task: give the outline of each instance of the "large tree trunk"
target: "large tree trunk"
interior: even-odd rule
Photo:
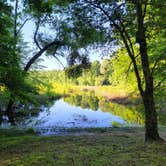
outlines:
[[[148,56],[147,44],[146,39],[146,35],[145,33],[146,29],[144,25],[144,19],[146,11],[146,6],[145,6],[143,11],[143,4],[142,0],[138,0],[136,1],[137,17],[138,28],[137,37],[137,42],[139,43],[140,47],[140,51],[141,61],[144,79],[145,85],[145,89],[141,94],[143,101],[145,112],[145,131],[146,129],[145,136],[145,141],[158,141],[162,140],[159,136],[158,129],[157,116],[154,99],[153,84],[153,78],[150,69],[149,61]]]
[[[157,113],[155,107],[155,105],[153,95],[153,91],[149,90],[148,90],[143,94],[145,95],[141,98],[143,98],[143,102],[145,111],[145,131],[146,129],[145,134],[145,142],[158,141],[162,140],[159,136],[158,130]]]
[[[145,130],[146,128],[145,137],[145,141],[154,141],[161,140],[161,138],[159,136],[158,131],[157,114],[155,106],[154,98],[153,85],[153,78],[150,71],[148,57],[147,52],[146,41],[145,39],[143,43],[143,40],[140,44],[140,50],[142,65],[145,82],[145,89],[143,93],[142,92],[142,96],[145,112]]]
[[[8,119],[8,121],[12,124],[10,125],[15,125],[14,115],[14,111],[13,104],[14,104],[13,100],[10,99],[6,110],[7,115]]]

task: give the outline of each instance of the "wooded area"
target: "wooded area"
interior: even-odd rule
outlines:
[[[145,116],[145,141],[162,141],[163,139],[159,137],[158,128],[157,111],[161,110],[165,110],[165,105],[161,102],[165,100],[166,92],[166,19],[166,6],[165,1],[141,0],[122,1],[108,0],[64,0],[66,1],[56,0],[39,1],[31,0],[13,0],[9,1],[1,0],[0,3],[0,80],[1,115],[4,111],[10,123],[14,125],[15,110],[19,104],[23,104],[29,102],[33,102],[32,96],[39,94],[39,82],[45,82],[44,86],[54,83],[63,84],[97,86],[107,85],[114,86],[126,85],[132,87],[128,90],[141,98],[144,106]],[[60,56],[65,57],[68,65],[63,71],[57,71],[47,72],[37,71],[33,68],[43,55],[55,57],[58,62]],[[33,36],[33,51],[28,47],[28,43],[24,42],[24,37],[22,30],[29,20],[35,24]],[[99,50],[104,53],[106,51],[108,57],[101,62],[97,61],[93,62],[89,61],[89,54],[88,50]],[[51,34],[45,33],[44,28]],[[46,77],[49,77],[46,82]]]

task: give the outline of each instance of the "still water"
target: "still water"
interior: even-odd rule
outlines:
[[[104,112],[99,108],[95,111],[89,108],[82,108],[78,106],[73,106],[68,103],[63,100],[65,99],[62,99],[55,101],[51,108],[42,112],[40,112],[38,116],[30,120],[32,121],[30,122],[27,121],[28,125],[33,127],[39,130],[40,129],[44,132],[49,132],[44,134],[52,134],[58,130],[56,129],[71,128],[94,128],[111,127],[113,123],[115,123],[121,125],[125,125],[126,123],[124,119],[123,121],[123,118],[114,115],[108,112]]]
[[[50,102],[50,105],[44,106],[39,109],[34,113],[32,109],[36,110],[35,106],[32,108],[29,106],[23,110],[24,116],[20,116],[22,117],[17,120],[18,127],[33,128],[40,134],[44,135],[48,135],[57,134],[63,132],[67,132],[65,131],[69,129],[92,128],[115,127],[131,126],[144,125],[144,115],[140,106],[132,105],[124,105],[116,103],[110,102],[103,97],[97,96],[93,93],[89,92],[85,92],[87,93],[74,94],[67,96],[69,97],[62,98],[53,102],[54,103]],[[5,128],[8,124],[3,123]],[[19,111],[16,117],[19,117]]]

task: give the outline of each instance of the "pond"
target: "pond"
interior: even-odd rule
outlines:
[[[120,117],[107,112],[104,112],[99,108],[95,111],[89,108],[82,108],[79,106],[73,106],[68,103],[63,100],[65,99],[60,99],[56,101],[55,101],[53,105],[47,110],[40,112],[38,116],[33,118],[29,120],[27,120],[27,125],[36,128],[41,134],[45,134],[48,135],[56,133],[69,128],[96,128],[111,127],[115,124],[120,125],[125,125],[126,123],[124,119]]]
[[[25,109],[24,116],[19,121],[18,126],[27,128],[34,128],[36,132],[42,135],[46,135],[63,134],[67,133],[69,130],[78,129],[78,130],[88,128],[103,128],[112,127],[135,126],[144,125],[144,117],[143,108],[141,104],[120,104],[116,102],[110,102],[105,98],[100,96],[96,96],[94,93],[90,92],[79,93],[81,94],[71,94],[67,97],[59,99],[50,104],[50,106],[41,106],[37,111],[32,109],[31,110]],[[159,124],[165,125],[165,121],[166,117],[164,114],[164,116],[159,114]],[[3,124],[2,123],[1,128]]]
[[[93,94],[95,93],[83,93],[79,94],[73,94],[69,96],[55,101],[50,108],[46,108],[41,111],[36,117],[32,117],[25,121],[26,126],[33,127],[38,132],[43,135],[50,135],[65,132],[67,131],[65,130],[77,128],[79,129],[90,128],[103,128],[112,127],[133,126],[140,125],[144,123],[144,118],[143,114],[132,107],[128,107],[114,103],[109,102],[104,98],[98,97]]]
[[[34,128],[37,133],[44,135],[60,134],[68,132],[69,130],[78,129],[78,130],[88,128],[99,128],[133,126],[144,125],[144,115],[142,107],[140,104],[134,105],[136,104],[120,104],[116,102],[112,102],[108,101],[105,97],[98,96],[93,92],[87,91],[89,92],[81,92],[78,94],[73,93],[63,98],[59,99],[55,101],[49,102],[49,105],[45,106],[41,106],[38,108],[35,106],[29,105],[25,108],[20,109],[16,113],[18,127],[23,128]],[[1,123],[1,127],[5,128],[10,127],[6,120],[6,123]]]

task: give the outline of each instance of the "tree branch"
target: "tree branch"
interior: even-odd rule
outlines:
[[[36,29],[34,35],[34,41],[35,43],[39,49],[40,51],[42,49],[39,44],[37,40],[37,36],[40,24],[40,19],[38,19],[38,21],[36,23]]]
[[[151,70],[151,76],[153,76],[155,70],[157,65],[161,59],[163,57],[159,57],[155,62]]]
[[[128,78],[130,69],[132,64],[132,61],[131,61],[128,68],[126,72],[126,80]]]
[[[17,25],[18,11],[18,0],[16,0],[15,3],[14,16],[14,40],[16,40],[17,34]]]
[[[127,40],[129,43],[131,50],[131,51],[134,56],[134,50],[133,45],[130,38],[128,33],[127,32],[125,27],[122,21],[120,19],[121,27],[122,25],[123,32],[125,35],[127,39]]]
[[[28,21],[32,19],[33,18],[28,18],[24,20],[24,21],[21,25],[19,29],[17,30],[16,35],[18,35],[24,26],[27,22]]]
[[[160,85],[161,87],[161,85],[164,81],[165,79],[166,81],[166,77],[165,77],[160,81],[159,81],[157,85],[152,89],[156,90]]]
[[[128,77],[129,73],[132,63],[132,61],[131,61],[128,68],[126,72],[126,79]],[[138,54],[138,55],[134,57],[136,58],[140,55]]]
[[[65,68],[63,64],[57,56],[56,57],[57,49],[60,47],[57,45],[54,52],[52,56],[58,61],[60,65],[62,65],[63,68]],[[61,56],[62,56],[62,55],[61,54]]]
[[[60,63],[63,68],[65,68],[65,67],[58,57],[54,55],[52,56]]]
[[[54,45],[59,47],[62,46],[67,45],[63,42],[59,41],[56,40],[50,43],[45,46],[38,52],[29,60],[24,68],[24,71],[28,71],[33,63],[48,49],[52,46],[54,46]]]

